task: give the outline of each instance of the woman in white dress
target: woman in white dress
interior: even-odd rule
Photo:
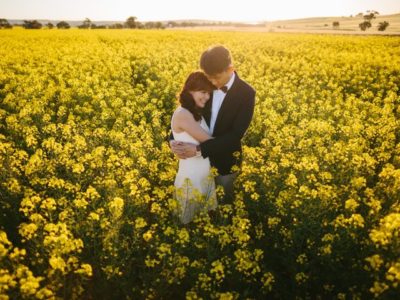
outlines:
[[[208,157],[204,158],[201,155],[193,157],[179,160],[179,168],[175,180],[175,196],[179,205],[177,213],[182,223],[186,224],[192,221],[195,215],[202,211],[214,210],[217,206],[215,186],[215,182],[210,172],[210,162]],[[202,71],[196,71],[189,75],[179,96],[180,106],[174,111],[171,122],[172,133],[175,141],[189,142],[197,145],[200,143],[212,138],[210,131],[206,122],[202,115],[202,110],[209,99],[214,87]]]

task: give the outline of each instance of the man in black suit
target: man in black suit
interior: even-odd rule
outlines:
[[[241,140],[250,124],[253,115],[255,102],[255,90],[247,83],[240,78],[234,69],[230,51],[223,46],[218,45],[210,48],[203,52],[200,61],[200,66],[208,78],[216,88],[212,94],[204,109],[204,117],[214,138],[206,141],[197,146],[192,144],[179,142],[170,139],[170,145],[173,152],[181,159],[192,157],[201,154],[204,158],[209,157],[211,165],[218,169],[218,175],[215,180],[217,185],[223,185],[225,196],[222,203],[231,203],[233,200],[233,183],[239,172],[231,169],[235,165],[240,166],[242,162],[242,153]]]

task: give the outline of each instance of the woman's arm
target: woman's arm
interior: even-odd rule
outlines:
[[[185,131],[195,139],[201,143],[208,140],[212,138],[212,136],[207,133],[194,118],[192,114],[188,111],[183,109],[175,113],[174,118],[174,122],[175,126],[184,131]]]

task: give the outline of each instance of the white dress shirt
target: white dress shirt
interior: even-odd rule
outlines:
[[[224,100],[226,94],[222,91],[222,90],[218,89],[213,91],[212,106],[211,112],[210,129],[211,133],[213,133],[217,117],[220,109]],[[234,81],[235,77],[235,73],[233,73],[231,77],[227,83],[225,85],[229,91]]]

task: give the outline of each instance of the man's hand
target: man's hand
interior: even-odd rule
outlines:
[[[196,145],[191,143],[187,143],[173,140],[170,141],[170,146],[172,151],[178,158],[183,159],[184,159],[196,156]]]

